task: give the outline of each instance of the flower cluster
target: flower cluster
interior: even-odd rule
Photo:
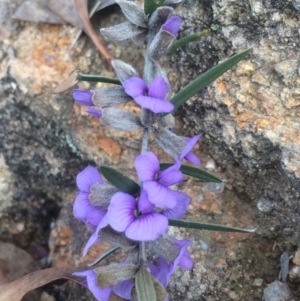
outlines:
[[[112,27],[100,30],[103,35],[120,41],[130,39],[138,45],[146,43],[146,50],[144,74],[142,79],[133,67],[120,60],[113,60],[112,65],[121,84],[93,91],[75,89],[72,95],[78,104],[88,106],[88,112],[99,119],[104,125],[127,131],[143,131],[142,152],[135,160],[134,164],[139,180],[138,189],[132,192],[104,182],[99,171],[93,167],[86,167],[77,177],[78,194],[73,207],[74,216],[84,222],[91,229],[92,234],[84,249],[83,253],[85,256],[92,245],[104,241],[114,247],[120,247],[128,251],[127,259],[121,263],[115,263],[76,273],[74,275],[87,278],[82,284],[88,287],[98,301],[108,301],[112,291],[124,299],[137,300],[134,278],[140,273],[149,273],[151,279],[163,288],[167,286],[173,273],[177,267],[192,269],[193,263],[187,249],[192,242],[188,240],[178,240],[167,235],[167,230],[170,219],[181,219],[186,212],[190,201],[189,196],[173,187],[183,182],[181,168],[182,160],[185,159],[199,166],[200,161],[191,150],[199,140],[200,134],[190,138],[177,136],[173,131],[174,118],[170,113],[175,109],[169,98],[171,90],[166,76],[159,66],[159,60],[166,52],[175,39],[181,25],[181,19],[177,16],[172,15],[174,9],[180,4],[182,0],[165,0],[164,5],[159,7],[148,17],[134,1],[116,0],[128,21]],[[152,133],[157,143],[175,162],[163,170],[157,157],[152,151],[147,151],[148,133]],[[141,109],[140,115],[115,107],[133,100]],[[166,294],[164,299],[168,300]]]

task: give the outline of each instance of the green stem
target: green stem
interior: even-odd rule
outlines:
[[[198,32],[194,34],[188,35],[174,42],[169,48],[167,52],[169,54],[173,52],[179,48],[184,46],[191,42],[196,41],[201,37],[207,35],[212,30],[208,29],[205,29],[204,31]]]
[[[91,75],[79,73],[78,72],[77,79],[81,81],[96,82],[110,83],[114,84],[121,85],[121,82],[117,79],[115,79],[104,77],[99,76],[95,75]]]

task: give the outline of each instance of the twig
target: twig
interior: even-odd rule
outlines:
[[[84,27],[83,29],[85,32],[91,39],[94,43],[97,48],[103,56],[109,62],[113,60],[113,57],[108,50],[103,44],[99,37],[98,36],[95,32],[91,24],[87,8],[87,0],[75,0],[76,5],[78,13],[80,17],[83,22]]]

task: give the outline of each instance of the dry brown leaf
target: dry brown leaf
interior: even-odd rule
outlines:
[[[69,77],[59,84],[53,91],[54,94],[63,92],[67,90],[72,87],[78,82],[77,75],[78,72],[76,70],[72,72]]]
[[[72,275],[75,269],[65,268],[53,268],[37,271],[24,276],[10,283],[6,284],[0,286],[0,301],[20,301],[26,293],[30,291],[38,288],[58,279],[66,279],[78,282]]]

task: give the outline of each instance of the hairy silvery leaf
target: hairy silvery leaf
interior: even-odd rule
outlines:
[[[167,235],[160,235],[158,239],[154,240],[156,241],[149,242],[149,246],[152,247],[153,252],[159,256],[157,257],[162,257],[168,262],[174,261],[178,254],[179,250],[177,246],[175,246],[171,238]]]
[[[124,233],[117,232],[110,227],[106,227],[99,232],[99,236],[101,237],[102,241],[106,242],[114,246],[124,248],[131,248],[137,244],[137,242],[135,242],[127,238]]]
[[[135,26],[128,21],[124,22],[108,28],[104,28],[100,29],[101,34],[106,37],[110,39],[113,39],[119,41],[123,41],[129,39],[133,39],[137,36],[141,35],[142,34],[146,36],[146,34],[147,30],[144,28]]]
[[[94,269],[94,271],[97,275],[97,283],[101,288],[109,286],[114,285],[121,281],[131,279],[135,276],[138,270],[138,266],[131,264],[122,264],[112,263],[112,264]]]
[[[146,38],[146,36],[145,32],[142,33],[137,35],[131,38],[135,45],[136,44],[138,46],[143,46],[145,42]]]
[[[156,140],[159,145],[164,151],[170,155],[175,159],[178,159],[179,155],[182,153],[186,146],[186,143],[183,138],[180,137],[168,130],[163,128],[154,128],[153,126],[152,130],[154,134]]]
[[[167,299],[168,295],[166,289],[161,285],[159,281],[157,281],[153,276],[153,283],[156,295],[156,300],[159,301],[165,301]]]
[[[141,111],[140,118],[142,125],[143,125],[147,128],[151,128],[157,121],[159,116],[156,114],[147,109],[142,109]]]
[[[95,206],[99,206],[103,208],[103,209],[107,209],[111,199],[114,194],[119,191],[117,188],[109,184],[103,184],[95,183],[90,187],[91,192],[88,197],[91,204]]]
[[[112,106],[125,103],[129,101],[132,98],[126,94],[123,87],[121,86],[115,86],[113,87],[109,87],[93,91],[94,93],[92,97],[92,100],[95,106],[98,106],[103,108],[108,106]]]
[[[167,83],[169,87],[170,87],[168,79],[163,71],[160,67],[158,63],[150,58],[149,58],[148,54],[146,57],[144,71],[144,81],[148,84],[150,84],[155,78],[159,77],[163,77],[164,79]]]
[[[118,77],[121,82],[122,83],[132,77],[139,77],[139,76],[135,69],[130,65],[120,60],[113,60],[112,63],[112,65]]]
[[[169,32],[164,30],[160,30],[156,35],[149,46],[148,53],[148,54],[153,60],[158,61],[167,51],[170,45],[172,44],[176,37],[172,34]]]
[[[176,8],[182,4],[183,0],[165,0],[164,3],[165,6],[169,6],[175,9]]]
[[[173,129],[175,125],[175,119],[173,115],[171,114],[169,114],[160,119],[160,121],[159,121],[161,125],[162,126],[168,129]]]
[[[161,27],[166,21],[172,13],[174,8],[166,6],[162,6],[155,10],[155,11],[151,16],[149,20],[149,29],[151,32],[151,33],[155,35]]]
[[[138,245],[134,247],[129,250],[126,260],[126,262],[129,262],[137,265],[139,261],[139,247]]]
[[[117,129],[128,131],[135,131],[139,130],[143,128],[141,124],[138,116],[134,114],[124,110],[112,108],[107,108],[102,110],[103,116],[102,114],[101,120],[105,125],[110,126]]]
[[[148,28],[148,19],[144,12],[144,10],[138,6],[138,5],[133,2],[128,1],[124,0],[116,0],[116,3],[120,6],[122,11],[128,20],[133,24],[141,27]]]
[[[138,298],[138,300],[145,301],[157,301],[155,288],[154,287],[153,282],[153,278],[146,264],[142,264],[140,268],[140,269],[136,275],[135,280],[135,287],[137,292]]]

